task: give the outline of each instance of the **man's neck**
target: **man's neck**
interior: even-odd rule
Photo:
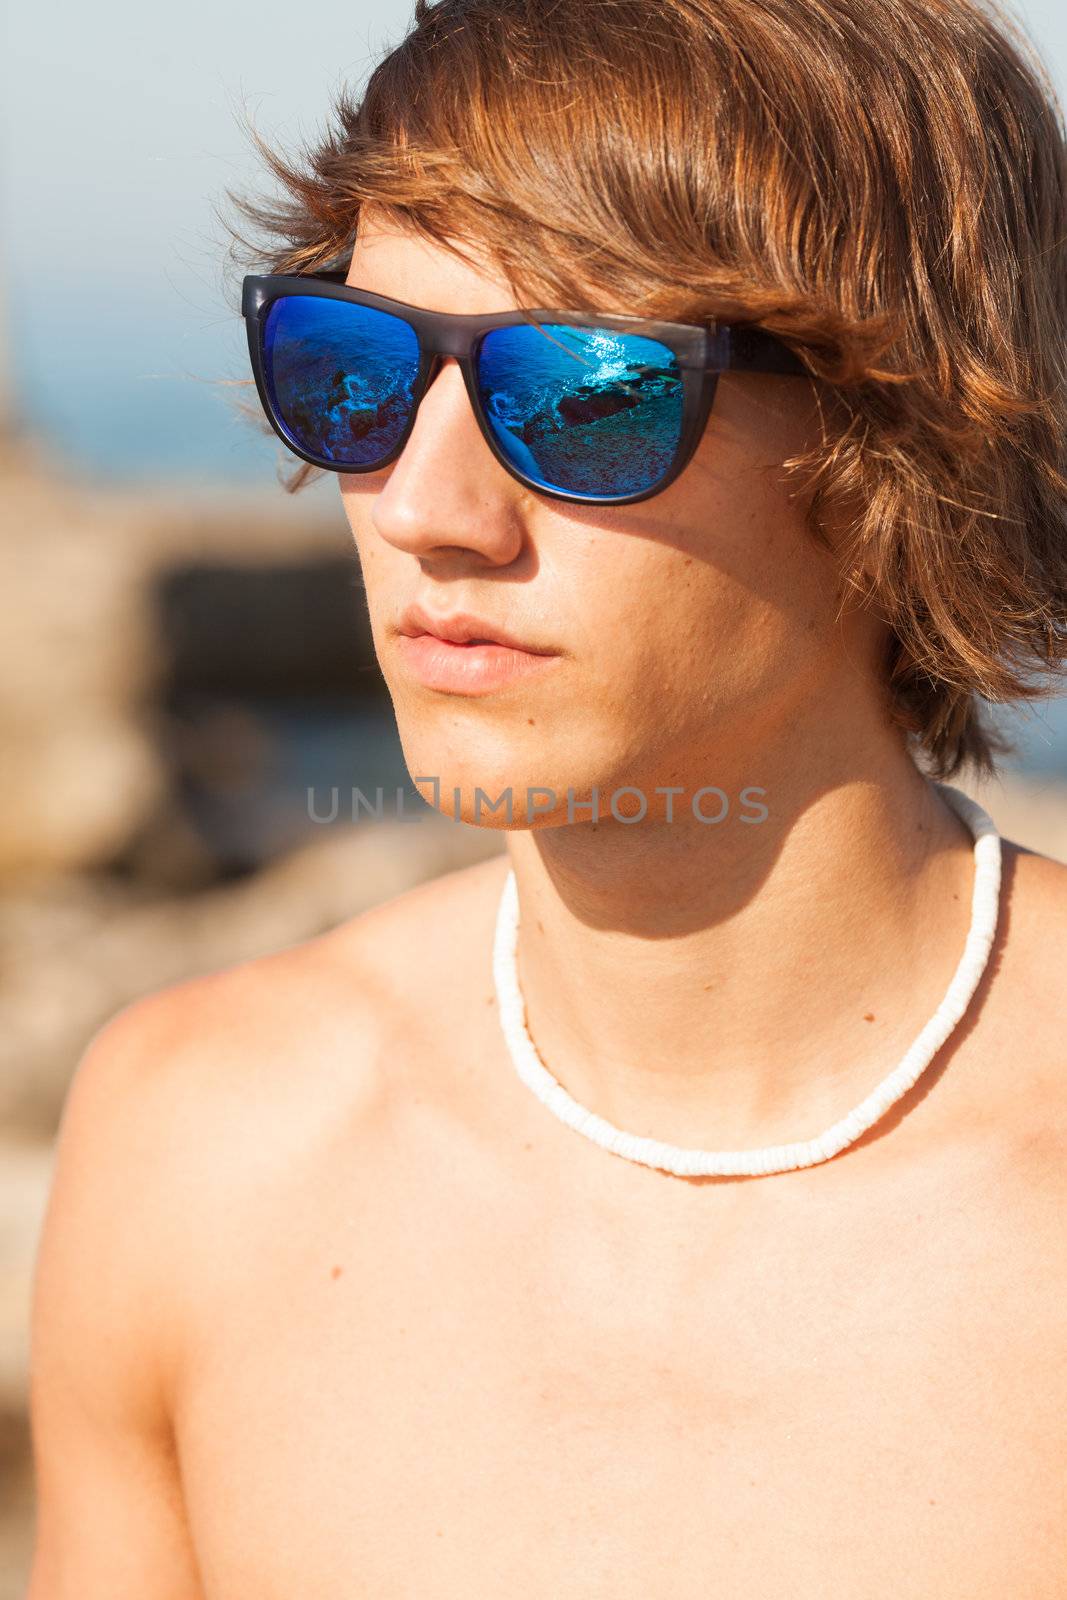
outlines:
[[[759,824],[740,821],[737,787],[721,782],[732,803],[722,824],[700,824],[682,807],[671,822],[573,824],[509,836],[520,897],[519,973],[531,1035],[545,1064],[576,1100],[624,1129],[688,1146],[729,1150],[813,1137],[853,1107],[895,1066],[943,998],[965,946],[974,876],[973,843],[965,827],[901,747],[889,741],[843,771],[804,772],[787,749],[758,763],[768,818]]]

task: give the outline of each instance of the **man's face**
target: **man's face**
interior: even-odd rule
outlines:
[[[873,641],[858,639],[859,620],[835,626],[836,568],[803,527],[803,503],[790,501],[781,462],[818,439],[816,402],[804,379],[733,373],[722,376],[704,438],[684,472],[658,496],[622,507],[586,507],[540,496],[513,479],[491,453],[474,417],[458,365],[449,358],[435,375],[400,459],[378,473],[339,476],[344,506],[360,556],[375,647],[392,698],[409,773],[439,779],[441,809],[474,822],[476,786],[493,798],[509,788],[514,798],[513,823],[523,826],[528,788],[551,789],[559,800],[536,824],[566,823],[568,793],[578,802],[598,789],[602,810],[616,788],[635,786],[647,797],[650,817],[662,806],[656,787],[761,784],[761,750],[788,740],[800,708],[833,697],[835,679],[857,672]],[[472,314],[515,308],[504,284],[409,233],[387,230],[364,217],[348,273],[349,284],[429,309]],[[493,690],[472,695],[426,685],[397,631],[404,609],[416,601],[438,618],[467,611],[555,658]],[[494,815],[483,804],[478,821],[504,826],[504,810]],[[432,785],[420,781],[420,792],[433,802]]]

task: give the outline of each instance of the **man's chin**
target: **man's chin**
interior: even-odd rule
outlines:
[[[409,766],[412,783],[426,803],[448,818],[473,826],[499,831],[522,830],[590,819],[591,803],[583,804],[583,790],[570,785],[572,815],[568,814],[568,785],[540,784],[522,777],[501,776],[498,781],[482,772],[475,777],[454,772],[436,773]]]

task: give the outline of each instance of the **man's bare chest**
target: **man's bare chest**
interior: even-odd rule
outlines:
[[[427,1600],[505,1594],[524,1600],[699,1596],[715,1592],[908,1599],[1067,1596],[1062,1326],[1041,1272],[1044,1245],[1022,1212],[1011,1226],[972,1187],[938,1215],[884,1199],[853,1215],[800,1205],[789,1226],[727,1246],[655,1249],[655,1231],[568,1240],[551,1206],[542,1219],[474,1206],[464,1183],[436,1193],[416,1179],[357,1208],[262,1223],[202,1326],[184,1388],[179,1431],[184,1494],[209,1600],[367,1600],[408,1595]]]

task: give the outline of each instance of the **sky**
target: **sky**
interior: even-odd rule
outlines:
[[[39,425],[72,466],[99,480],[170,479],[272,481],[277,450],[233,416],[214,380],[249,376],[244,330],[223,275],[228,238],[215,213],[226,201],[226,187],[267,192],[257,158],[240,122],[245,114],[266,137],[288,149],[318,132],[336,86],[362,82],[380,53],[406,33],[413,7],[408,0],[317,2],[311,25],[296,27],[294,6],[242,0],[183,0],[181,7],[108,0],[36,8],[6,0],[0,49],[0,262],[6,302],[6,367],[23,416]]]
[[[296,7],[273,0],[183,0],[182,7],[145,6],[142,0],[97,0],[36,7],[6,0],[0,15],[0,367],[17,410],[73,473],[102,482],[273,484],[280,447],[233,413],[224,383],[250,376],[244,329],[235,300],[240,270],[225,265],[228,237],[216,213],[229,210],[225,190],[271,192],[240,119],[247,116],[270,142],[290,152],[320,133],[333,92],[344,82],[357,89],[382,53],[401,39],[412,21],[413,0],[318,0],[298,28]],[[1060,0],[1015,0],[1010,9],[1037,45],[1061,96],[1067,101],[1067,9]],[[1054,742],[1067,772],[1067,709]]]

